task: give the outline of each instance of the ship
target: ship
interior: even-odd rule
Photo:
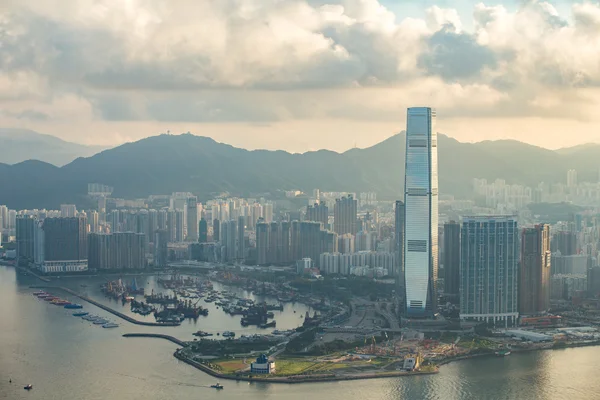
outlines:
[[[218,382],[215,384],[210,386],[211,388],[215,388],[215,389],[219,390],[224,388],[222,384],[221,386]]]
[[[202,331],[198,331],[192,334],[195,336],[200,337],[204,337],[213,336],[213,334],[211,333],[206,332]]]
[[[86,316],[90,313],[86,312],[76,312],[72,314],[72,315],[76,317],[81,317]]]
[[[259,328],[264,329],[272,327],[276,327],[276,322],[274,319],[273,321],[259,325]]]

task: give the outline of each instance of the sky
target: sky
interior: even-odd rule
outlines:
[[[461,141],[515,139],[550,149],[600,141],[600,41],[600,4],[596,1],[485,0],[49,0],[0,0],[0,127],[30,129],[82,144],[116,145],[166,132],[175,133],[189,132],[248,149],[265,148],[299,152],[324,148],[337,151],[373,145],[404,129],[407,106],[429,106],[437,108],[437,130]]]

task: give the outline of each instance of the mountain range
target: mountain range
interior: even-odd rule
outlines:
[[[401,198],[404,170],[405,136],[402,132],[369,148],[349,150],[343,153],[323,150],[294,154],[283,151],[245,150],[192,134],[154,136],[101,152],[90,157],[81,157],[61,167],[40,161],[25,161],[12,165],[0,164],[0,203],[15,208],[56,208],[62,203],[84,203],[88,183],[101,183],[115,187],[112,197],[141,198],[153,194],[169,194],[176,191],[188,191],[196,194],[203,200],[222,192],[240,196],[250,196],[282,189],[300,189],[308,192],[315,188],[330,191],[376,191],[381,198]],[[471,196],[472,178],[503,179],[510,183],[534,186],[543,181],[551,183],[565,182],[567,169],[578,169],[580,180],[598,181],[600,145],[578,146],[574,148],[553,151],[511,140],[464,143],[440,134],[438,140],[440,193],[463,197]]]
[[[37,160],[60,166],[64,165],[79,157],[89,157],[107,148],[106,147],[98,146],[87,146],[62,140],[56,137],[49,135],[41,134],[31,130],[12,128],[0,128],[0,163],[13,164],[28,160]]]

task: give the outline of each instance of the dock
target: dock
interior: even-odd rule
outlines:
[[[124,320],[133,324],[145,326],[162,327],[172,327],[179,326],[179,324],[173,323],[161,323],[153,322],[139,321],[131,317],[111,308],[92,299],[88,297],[82,295],[68,288],[59,286],[31,286],[31,288],[38,289],[57,289],[63,291],[79,298],[108,312]]]

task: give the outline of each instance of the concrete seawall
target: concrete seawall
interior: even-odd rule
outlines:
[[[127,333],[122,335],[122,336],[127,338],[134,337],[158,338],[168,340],[180,346],[185,347],[186,343],[172,336],[168,335],[161,334],[145,333]]]

